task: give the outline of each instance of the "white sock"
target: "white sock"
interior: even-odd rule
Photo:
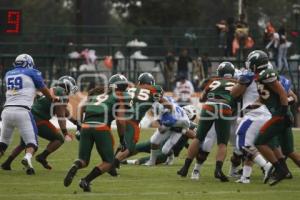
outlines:
[[[194,170],[198,170],[200,173],[200,171],[202,164],[196,163],[195,163],[193,171]]]
[[[259,155],[256,155],[254,159],[252,160],[261,167],[264,167],[267,163],[267,162],[261,154],[257,154]]]
[[[152,163],[156,163],[157,156],[159,151],[159,149],[154,149],[156,150],[151,149],[150,153],[150,157],[149,161]]]
[[[136,164],[137,160],[138,159],[133,159],[135,160],[127,160],[127,164]]]
[[[243,168],[243,175],[242,176],[246,178],[246,177],[250,177],[252,172],[252,167],[250,166],[244,165]]]
[[[28,159],[26,160],[31,160],[32,156],[32,154],[27,152],[28,153],[26,153],[24,158]]]
[[[28,164],[31,168],[32,167],[31,158],[32,158],[32,154],[27,152],[24,157],[26,159],[27,159]]]

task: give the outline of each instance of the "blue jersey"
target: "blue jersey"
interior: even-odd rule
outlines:
[[[190,121],[188,117],[183,108],[178,105],[175,101],[170,101],[172,99],[168,99],[170,103],[172,104],[174,110],[173,112],[167,111],[169,112],[165,112],[161,115],[160,120],[161,124],[166,126],[169,127],[183,128],[187,129],[190,125]]]
[[[16,67],[14,69],[7,72],[5,76],[6,86],[6,99],[5,106],[9,105],[13,105],[24,106],[31,108],[31,107],[33,103],[36,92],[36,89],[40,89],[45,87],[45,85],[40,71],[37,70],[32,68]]]
[[[281,84],[287,93],[288,93],[291,88],[291,81],[284,77],[285,76],[280,75],[279,78],[279,80]]]

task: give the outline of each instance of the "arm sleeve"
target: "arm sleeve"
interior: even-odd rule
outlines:
[[[30,70],[28,74],[32,79],[36,88],[39,89],[44,88],[45,86],[44,80],[43,80],[41,72],[37,70]]]

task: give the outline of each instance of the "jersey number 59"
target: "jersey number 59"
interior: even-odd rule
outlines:
[[[22,77],[18,76],[19,77],[9,77],[7,80],[7,90],[19,90],[23,88],[23,84]]]

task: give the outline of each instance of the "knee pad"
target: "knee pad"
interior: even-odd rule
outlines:
[[[4,143],[0,142],[0,157],[3,153],[4,155],[4,153],[8,147],[8,145]]]
[[[206,160],[210,152],[206,152],[201,149],[199,149],[199,151],[196,157],[197,162],[200,164],[204,163]]]
[[[36,151],[38,150],[38,146],[32,143],[28,143],[27,145],[26,143],[26,148],[30,148],[30,147],[34,148],[35,152]]]

